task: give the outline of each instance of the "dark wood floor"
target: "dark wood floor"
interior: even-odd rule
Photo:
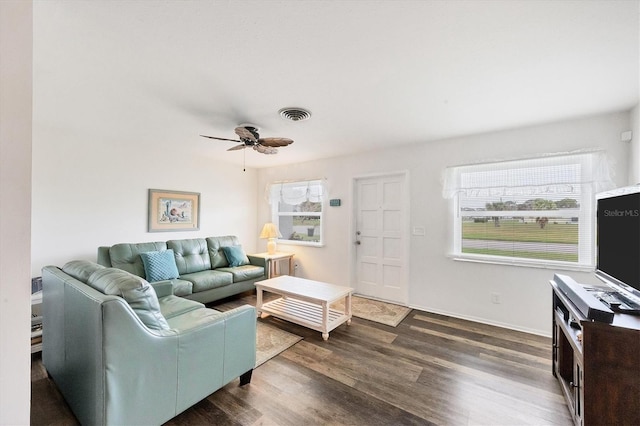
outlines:
[[[396,329],[355,317],[350,326],[342,325],[331,333],[328,341],[323,341],[319,333],[273,318],[266,320],[305,339],[254,370],[251,384],[242,388],[234,381],[170,421],[167,425],[423,425],[435,424],[442,425],[572,425],[571,419],[558,385],[551,372],[551,339],[414,310]],[[47,378],[39,356],[35,355],[32,362],[32,384],[31,419],[33,425],[73,425],[77,422],[52,382]],[[241,302],[253,299],[255,306],[255,296],[245,296]]]

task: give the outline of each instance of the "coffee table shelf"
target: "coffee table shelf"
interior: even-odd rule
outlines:
[[[282,319],[304,326],[313,330],[323,332],[323,310],[322,306],[300,300],[289,298],[280,298],[264,304],[260,307],[262,312],[267,313]],[[329,308],[327,322],[327,333],[350,319],[345,313]]]
[[[256,308],[258,315],[267,314],[289,321],[322,333],[322,339],[327,340],[331,331],[343,323],[351,324],[351,288],[289,276],[280,276],[266,280],[256,282],[257,298]],[[263,291],[269,292],[281,295],[282,297],[263,304]],[[339,300],[344,300],[344,310],[331,309],[329,305]]]

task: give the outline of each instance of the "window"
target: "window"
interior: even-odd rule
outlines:
[[[452,200],[454,216],[453,225],[453,254],[455,258],[480,261],[545,266],[562,266],[578,269],[591,269],[594,264],[595,193],[610,187],[605,155],[601,153],[581,153],[522,160],[453,167],[447,169],[444,195]]]
[[[272,221],[276,223],[282,236],[279,241],[289,244],[320,246],[323,244],[323,223],[322,218],[325,193],[324,182],[320,180],[304,180],[306,181],[284,182],[271,184],[269,188],[269,196],[272,212]]]

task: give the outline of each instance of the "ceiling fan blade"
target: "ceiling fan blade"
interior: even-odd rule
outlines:
[[[234,147],[227,149],[227,151],[233,151],[242,149],[246,148],[246,146],[243,142],[242,144],[234,146]]]
[[[236,140],[231,139],[216,137],[204,135],[200,135],[200,136],[211,139],[226,141],[238,142],[242,142],[238,140]]]
[[[278,150],[276,148],[265,146],[258,144],[257,144],[253,146],[253,149],[263,154],[271,155],[272,154],[277,154]]]
[[[270,147],[278,147],[287,146],[293,143],[294,141],[290,139],[286,138],[272,137],[268,137],[270,138],[262,138],[258,139],[258,143],[265,146]]]
[[[226,150],[228,151],[232,151],[244,149],[251,146],[252,148],[260,153],[270,155],[277,154],[278,150],[275,148],[287,146],[293,143],[292,139],[279,137],[259,138],[258,129],[252,126],[246,125],[248,126],[239,126],[235,128],[235,133],[239,136],[240,140],[230,139],[204,135],[200,135],[200,136],[211,139],[234,142],[240,143],[239,144]]]
[[[255,143],[257,142],[257,138],[256,137],[251,131],[244,127],[236,127],[235,129],[235,133],[239,136],[241,140],[249,140]]]

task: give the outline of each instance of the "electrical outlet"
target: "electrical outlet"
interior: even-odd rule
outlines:
[[[491,299],[492,303],[496,304],[500,304],[501,302],[501,297],[499,293],[492,293],[491,295]]]

